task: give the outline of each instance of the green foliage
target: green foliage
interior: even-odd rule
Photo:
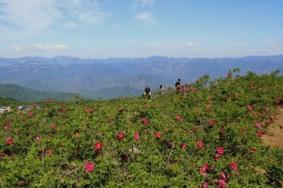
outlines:
[[[135,97],[105,101],[84,101],[77,98],[70,102],[65,103],[52,101],[38,103],[39,108],[34,107],[30,112],[20,111],[15,109],[11,112],[0,115],[0,187],[150,187],[198,187],[206,181],[212,187],[216,186],[222,171],[226,176],[225,181],[229,187],[280,187],[282,180],[282,167],[283,151],[263,146],[257,136],[257,131],[264,131],[270,125],[278,100],[282,100],[283,94],[283,78],[277,74],[263,75],[259,76],[252,73],[242,77],[231,75],[239,70],[232,70],[230,76],[212,81],[206,76],[199,79],[196,83],[189,86],[190,90],[184,93],[169,92],[163,95],[159,95],[150,102],[142,97]],[[93,171],[87,172],[84,165],[87,161],[96,165]],[[206,163],[209,167],[202,176],[200,170]],[[225,153],[217,157],[217,150],[222,146]],[[123,132],[126,136],[119,141],[117,137],[118,132]],[[237,169],[232,170],[230,166],[234,161],[237,165]],[[102,149],[96,149],[96,143],[102,143]],[[254,122],[258,122],[263,126],[257,129]],[[6,142],[10,136],[13,140],[12,145]],[[197,143],[201,140],[204,144],[202,149]],[[139,139],[135,139],[134,133],[139,133]],[[148,124],[142,123],[142,117],[147,120]],[[161,134],[160,138],[154,137],[157,132]],[[181,144],[187,145],[182,149]]]
[[[0,105],[6,106],[9,105],[13,105],[18,103],[19,102],[13,99],[8,98],[4,98],[0,97]]]
[[[76,94],[68,93],[57,92],[43,91],[38,91],[12,84],[2,84],[4,85],[0,85],[0,96],[2,97],[9,98],[20,101],[28,102],[39,101],[44,100],[50,98],[57,100],[64,101],[72,99],[75,95]],[[0,101],[1,103],[1,98]]]

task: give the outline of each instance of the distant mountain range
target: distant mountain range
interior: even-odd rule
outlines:
[[[175,58],[155,56],[147,58],[121,58],[99,59],[85,59],[61,56],[51,58],[37,57],[27,57],[12,59],[0,58],[0,84],[12,83],[35,90],[42,91],[64,92],[71,93],[79,93],[81,96],[89,98],[113,98],[121,96],[140,95],[145,86],[156,88],[161,84],[169,86],[173,86],[177,78],[181,78],[183,82],[191,82],[204,74],[208,74],[213,78],[226,75],[228,70],[232,68],[240,68],[242,75],[248,71],[252,71],[256,73],[267,73],[276,70],[283,72],[283,55],[277,56],[254,56],[238,58],[215,58],[211,59],[203,58]]]
[[[13,100],[29,102],[35,101],[39,101],[50,98],[55,99],[61,101],[68,100],[72,99],[75,95],[76,94],[58,92],[42,91],[38,91],[26,88],[13,84],[2,84],[4,85],[0,85],[0,95],[3,101],[4,101],[3,97],[6,100]]]

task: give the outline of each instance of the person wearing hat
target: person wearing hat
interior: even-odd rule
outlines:
[[[149,87],[145,87],[144,93],[144,97],[147,97],[150,101],[151,99],[151,91]]]
[[[175,87],[176,91],[180,91],[179,90],[181,86],[181,79],[179,78],[175,84]]]

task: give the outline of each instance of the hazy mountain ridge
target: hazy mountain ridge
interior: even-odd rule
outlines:
[[[63,56],[59,56],[51,58],[39,57],[26,57],[15,59],[0,59],[0,84],[9,83],[13,83],[25,87],[41,91],[53,91],[79,93],[83,96],[93,98],[109,98],[128,95],[138,95],[146,85],[156,89],[160,84],[169,85],[173,85],[176,79],[180,78],[185,82],[190,82],[203,75],[208,74],[213,78],[226,75],[228,70],[236,67],[240,68],[243,74],[248,71],[252,71],[258,73],[266,73],[277,69],[283,72],[283,55],[277,56],[253,56],[238,58],[216,58],[212,59],[200,58],[175,58],[158,56],[154,56],[146,58],[120,58],[98,59],[86,59]]]
[[[0,98],[2,98],[9,99],[7,98],[13,99],[19,101],[31,102],[34,101],[40,101],[45,99],[50,98],[62,101],[72,99],[75,95],[76,94],[68,93],[57,92],[43,91],[38,91],[27,88],[22,87],[14,84],[2,84],[4,85],[0,85]]]
[[[0,106],[4,105],[5,106],[12,105],[17,103],[19,102],[14,99],[8,98],[4,98],[0,96]]]

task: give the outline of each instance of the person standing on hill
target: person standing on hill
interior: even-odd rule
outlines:
[[[181,79],[179,78],[175,84],[175,87],[176,91],[180,91],[179,90],[181,86]]]
[[[163,95],[165,90],[164,86],[162,85],[160,85],[159,90],[160,90],[160,94]]]
[[[149,87],[145,87],[144,93],[144,97],[147,97],[150,101],[151,99],[151,91]]]

